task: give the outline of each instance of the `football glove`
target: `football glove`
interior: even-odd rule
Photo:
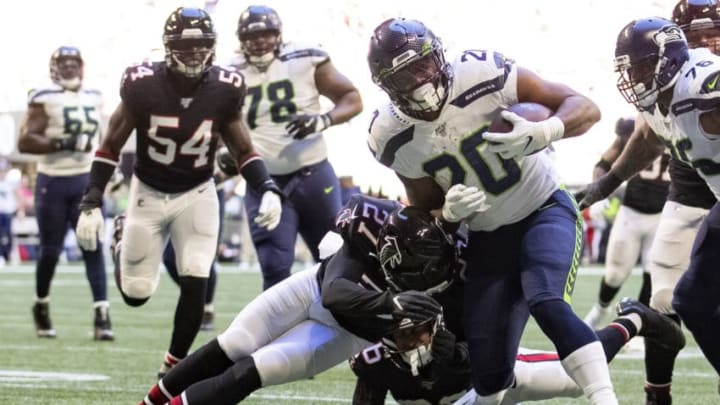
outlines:
[[[436,317],[442,312],[442,308],[440,304],[428,294],[418,291],[411,290],[397,293],[392,299],[392,315],[394,319],[401,321],[406,318],[412,321],[424,321]]]
[[[578,207],[581,211],[597,202],[606,198],[621,185],[623,181],[618,176],[611,172],[609,172],[596,181],[589,184],[583,189],[575,194],[574,197],[578,203]]]
[[[442,363],[446,363],[452,360],[455,352],[456,336],[450,331],[443,327],[439,327],[432,339],[431,352],[433,360]]]
[[[269,231],[274,230],[278,225],[280,221],[282,212],[282,200],[280,195],[274,191],[268,190],[263,193],[257,216],[254,218],[254,222],[260,226],[265,228]]]
[[[563,121],[554,116],[542,121],[536,122],[529,121],[522,117],[510,111],[501,111],[502,118],[512,123],[513,127],[512,131],[505,133],[486,132],[482,137],[488,141],[487,151],[494,153],[498,153],[503,159],[509,159],[521,156],[529,155],[539,151],[546,147],[552,142],[562,138],[565,130]]]
[[[231,154],[227,148],[224,147],[219,149],[216,154],[216,162],[218,167],[222,172],[228,176],[232,177],[238,175],[239,172],[235,158]]]
[[[83,134],[72,135],[66,138],[58,139],[53,139],[53,146],[55,150],[59,151],[64,150],[69,151],[88,152],[92,150],[92,135],[81,133]]]
[[[77,242],[80,248],[87,251],[94,251],[97,249],[98,239],[104,235],[104,218],[100,208],[98,207],[81,211],[76,228],[76,236]]]
[[[293,115],[289,117],[288,122],[285,127],[287,130],[290,136],[297,140],[303,139],[309,135],[320,132],[332,125],[332,119],[327,113],[320,115]]]
[[[485,192],[475,187],[468,187],[462,184],[456,184],[449,189],[445,196],[445,201],[442,208],[442,215],[445,220],[449,222],[458,222],[475,213],[487,211],[491,206],[485,203],[486,199]]]

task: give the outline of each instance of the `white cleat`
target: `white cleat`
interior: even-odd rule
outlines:
[[[613,312],[613,311],[609,304],[607,307],[602,307],[599,303],[595,303],[589,312],[584,318],[584,322],[594,330],[596,330],[605,324],[610,316]]]

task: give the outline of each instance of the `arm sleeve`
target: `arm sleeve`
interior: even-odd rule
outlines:
[[[362,377],[357,378],[352,403],[354,405],[384,405],[386,396],[388,390],[386,386],[374,383]]]
[[[322,284],[322,303],[329,311],[351,317],[357,314],[369,315],[382,314],[392,314],[392,294],[389,290],[381,292],[369,290],[358,284],[368,263],[364,261],[353,258],[345,244],[328,262]]]

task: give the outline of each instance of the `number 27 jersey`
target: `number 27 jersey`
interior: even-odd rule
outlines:
[[[522,220],[540,207],[559,186],[552,160],[544,152],[514,159],[502,159],[498,154],[488,152],[483,136],[492,121],[507,107],[517,103],[517,69],[514,62],[495,52],[468,49],[451,63],[453,75],[447,99],[437,119],[431,122],[411,118],[389,103],[382,106],[376,111],[370,129],[369,146],[378,161],[403,176],[412,179],[432,177],[445,192],[455,184],[474,186],[485,191],[490,209],[469,218],[467,222],[471,231],[491,231],[501,226]]]
[[[163,61],[132,66],[126,70],[121,86],[121,95],[124,106],[135,119],[137,136],[135,174],[141,181],[157,190],[167,193],[176,193],[186,191],[210,179],[213,172],[218,135],[228,122],[239,117],[244,95],[244,82],[242,74],[216,66],[210,67],[192,93],[180,95]]]

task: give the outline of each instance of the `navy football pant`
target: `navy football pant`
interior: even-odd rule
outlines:
[[[298,232],[307,245],[315,261],[319,260],[318,245],[327,232],[335,229],[335,217],[341,207],[340,190],[339,181],[330,163],[326,160],[315,165],[304,168],[291,174],[272,177],[284,193],[286,198],[283,203],[281,221],[277,228],[270,232],[254,223],[262,196],[248,187],[245,197],[245,205],[252,238],[263,275],[263,289],[267,289],[290,275],[295,256],[295,246]]]
[[[163,253],[163,263],[167,270],[169,275],[179,287],[180,282],[175,253],[171,240],[170,242],[169,240]],[[217,281],[216,268],[216,261],[213,261],[210,270],[207,283],[207,288],[205,296],[205,303],[209,304],[213,303],[215,290]],[[219,205],[219,223],[218,244],[221,237],[222,239],[223,226],[223,222],[225,210],[225,194],[224,190],[219,188],[220,189],[216,189]]]
[[[504,226],[490,232],[471,232],[463,256],[467,263],[464,309],[465,332],[469,343],[474,386],[480,395],[492,394],[510,386],[513,380],[513,369],[521,336],[531,313],[543,331],[554,343],[561,359],[583,346],[596,340],[595,333],[574,314],[569,304],[574,286],[578,261],[582,245],[582,224],[573,199],[566,191],[557,190],[541,208],[520,222]]]
[[[720,374],[720,297],[720,203],[716,203],[709,212],[698,232],[693,247],[689,269],[683,274],[674,291],[672,306],[691,332],[704,354],[716,371]]]
[[[49,296],[50,286],[55,270],[59,256],[63,250],[65,237],[69,228],[75,229],[79,215],[78,206],[88,184],[89,174],[73,176],[50,176],[43,174],[38,174],[36,181],[35,194],[35,202],[40,241],[39,255],[36,267],[36,296],[42,298]],[[102,243],[98,240],[98,248],[94,251],[81,250],[86,270],[86,275],[92,291],[93,301],[107,301],[107,287]]]

